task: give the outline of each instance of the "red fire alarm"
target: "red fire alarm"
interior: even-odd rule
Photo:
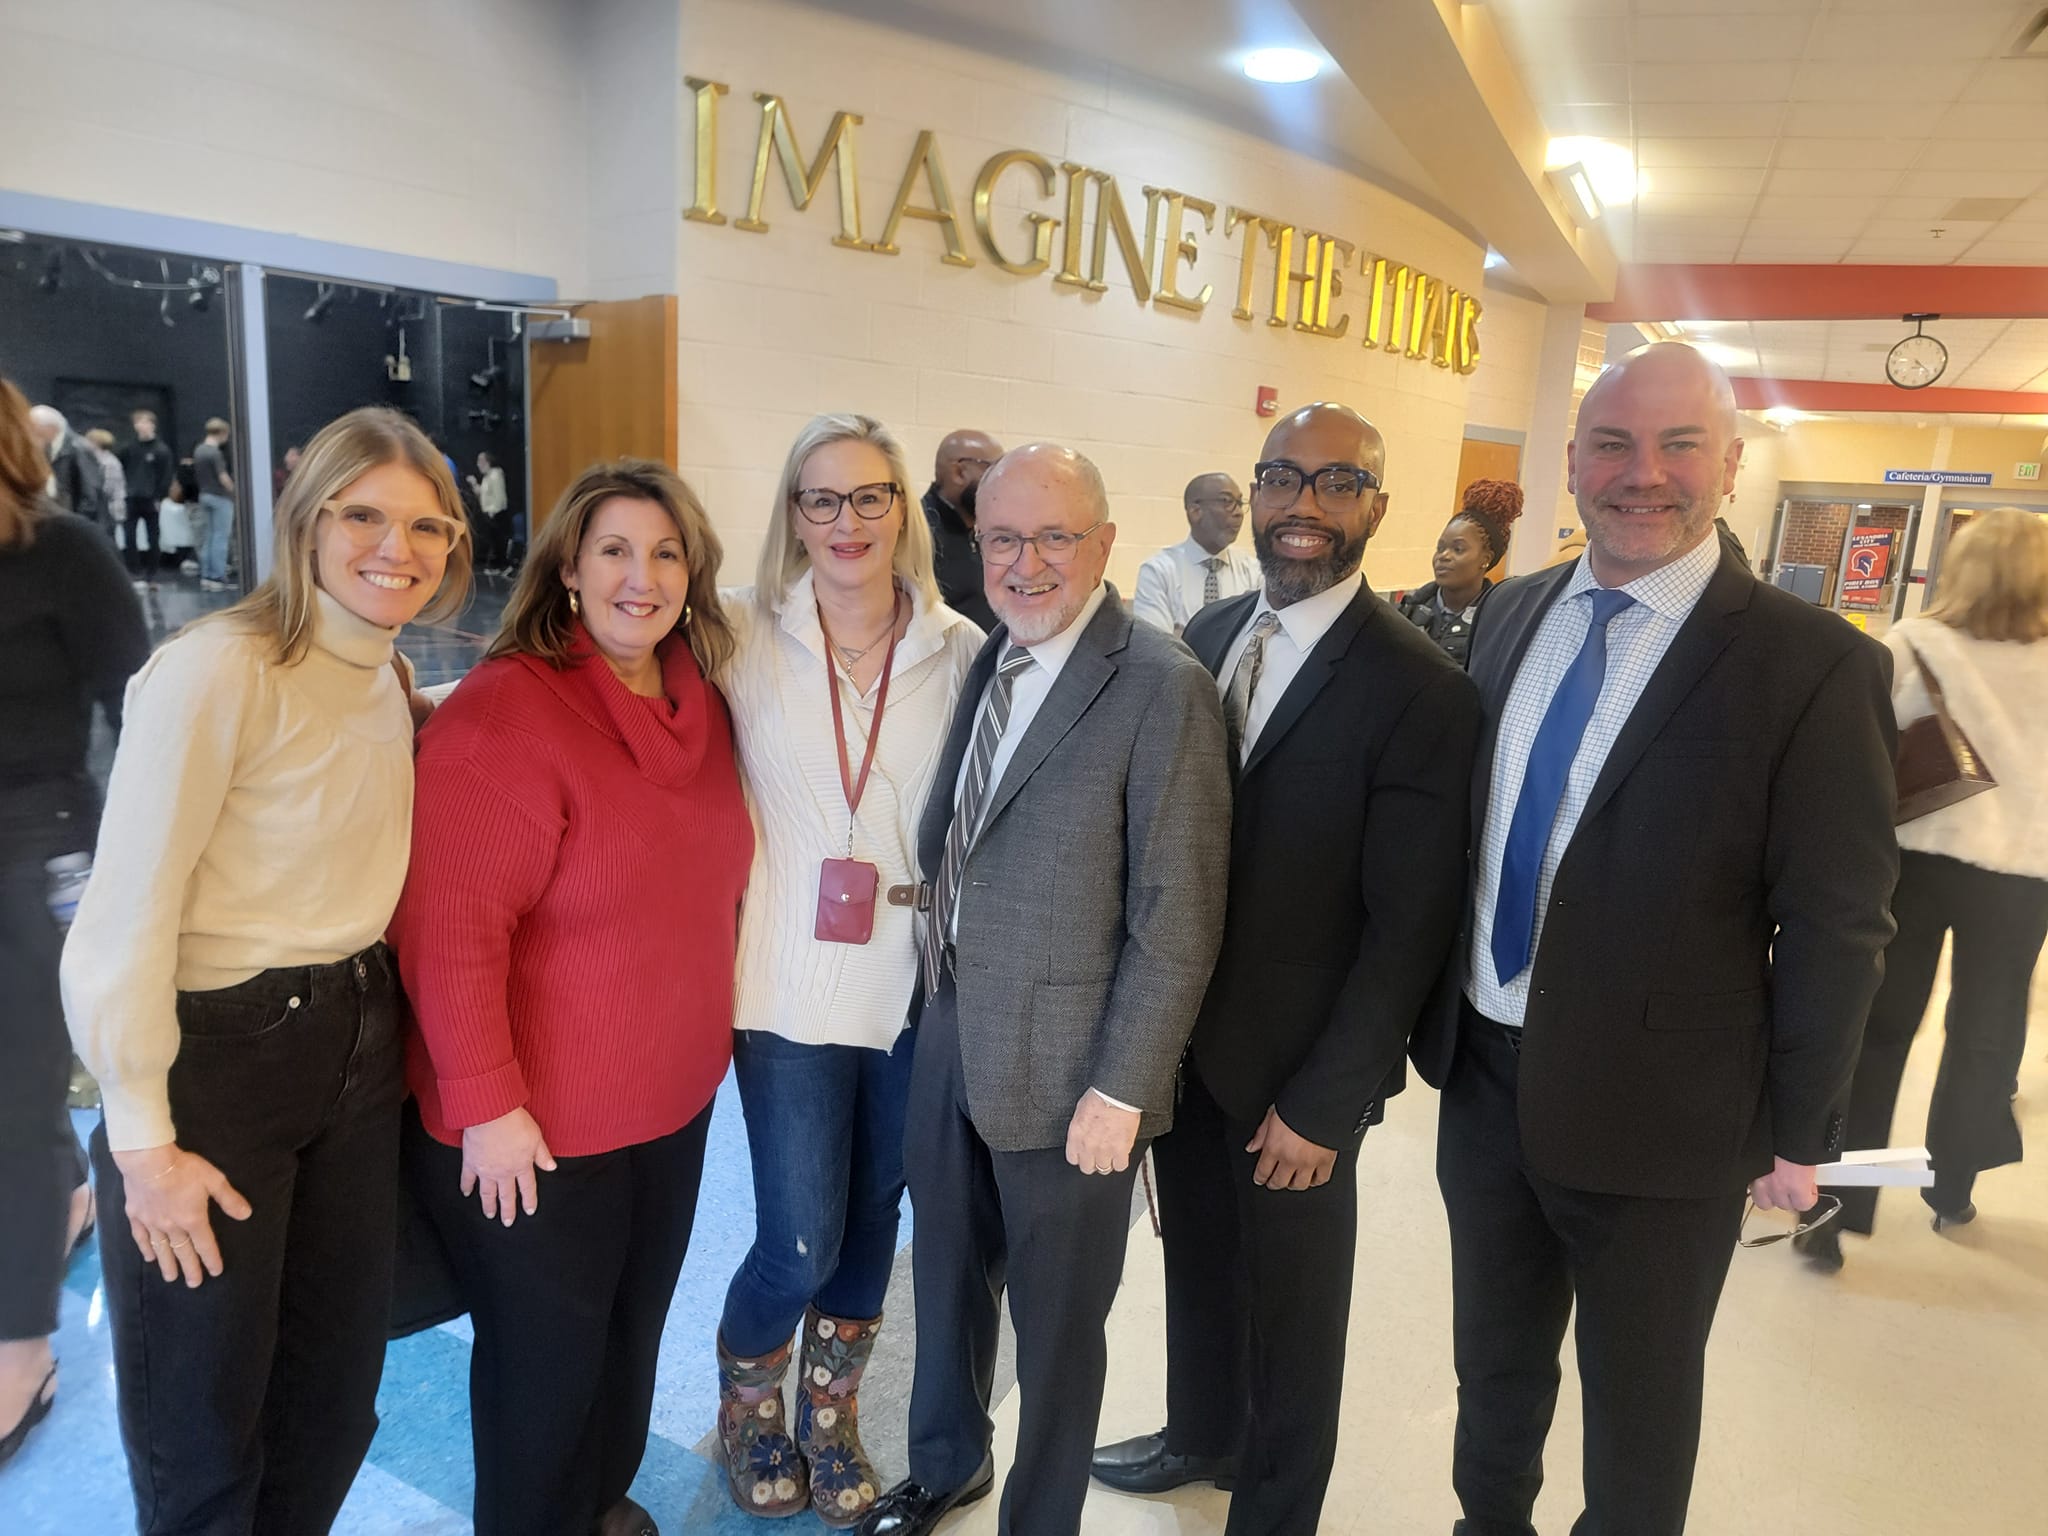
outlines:
[[[1277,389],[1269,386],[1257,386],[1255,412],[1258,417],[1274,417],[1277,413]]]

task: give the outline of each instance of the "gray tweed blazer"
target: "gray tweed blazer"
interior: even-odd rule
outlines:
[[[955,944],[959,1029],[969,1113],[981,1138],[995,1151],[1062,1147],[1077,1102],[1090,1087],[1142,1110],[1141,1139],[1170,1129],[1178,1068],[1220,948],[1228,870],[1231,791],[1220,702],[1213,677],[1177,639],[1135,622],[1112,586],[1007,765],[964,869]],[[936,876],[954,809],[954,787],[982,699],[1009,634],[998,626],[967,679],[920,828],[920,861],[926,880]]]

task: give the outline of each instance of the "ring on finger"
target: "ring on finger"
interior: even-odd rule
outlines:
[[[173,1241],[168,1245],[174,1250],[181,1250],[190,1248],[192,1246],[189,1240],[184,1242]]]
[[[152,1248],[166,1248],[170,1246],[167,1238],[162,1234],[153,1234],[150,1240]]]

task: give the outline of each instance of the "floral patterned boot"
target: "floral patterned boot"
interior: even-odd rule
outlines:
[[[803,1344],[797,1410],[797,1437],[811,1469],[810,1501],[819,1518],[831,1528],[848,1528],[858,1523],[877,1498],[881,1486],[859,1436],[857,1395],[882,1319],[858,1321],[829,1317],[810,1307],[806,1312],[801,1335]]]
[[[729,1354],[721,1338],[717,1344],[720,1385],[719,1435],[731,1496],[741,1509],[753,1515],[777,1518],[799,1514],[810,1501],[804,1464],[785,1422],[781,1389],[794,1350],[790,1342],[757,1359],[745,1360]]]

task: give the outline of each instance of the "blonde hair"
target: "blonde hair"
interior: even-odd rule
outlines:
[[[795,525],[795,500],[804,463],[819,449],[840,441],[867,442],[886,459],[903,518],[891,565],[902,585],[921,597],[928,608],[941,602],[934,569],[934,551],[929,527],[912,493],[906,459],[899,438],[879,420],[865,415],[846,413],[815,416],[800,430],[785,459],[758,564],[756,599],[777,612],[810,561]]]
[[[45,513],[43,497],[50,474],[50,462],[31,428],[28,400],[10,381],[0,377],[0,549],[25,547],[33,542],[35,527]]]
[[[277,663],[291,666],[303,659],[312,643],[315,607],[317,526],[325,503],[372,468],[399,463],[421,474],[433,487],[442,515],[467,528],[461,501],[443,458],[413,420],[388,407],[362,407],[327,424],[309,441],[300,464],[279,493],[273,517],[273,563],[271,573],[249,596],[219,614],[196,622],[226,623],[271,641]],[[441,583],[419,616],[421,622],[436,622],[459,614],[470,597],[473,556],[468,537],[458,537],[449,551]]]
[[[112,432],[104,428],[95,428],[88,431],[84,434],[87,441],[97,448],[104,450],[111,450],[116,442]]]
[[[701,674],[711,679],[731,656],[735,644],[733,630],[718,597],[717,579],[724,550],[699,499],[670,467],[654,461],[623,459],[590,466],[569,486],[531,544],[498,632],[484,656],[486,660],[517,653],[539,657],[558,669],[566,665],[573,651],[578,622],[561,575],[574,564],[597,508],[613,497],[653,502],[669,515],[682,541],[688,582],[685,628]]]
[[[1955,536],[1943,558],[1938,590],[1925,615],[1984,640],[2032,642],[2048,637],[2048,517],[2014,508],[2002,508],[1975,515]]]

